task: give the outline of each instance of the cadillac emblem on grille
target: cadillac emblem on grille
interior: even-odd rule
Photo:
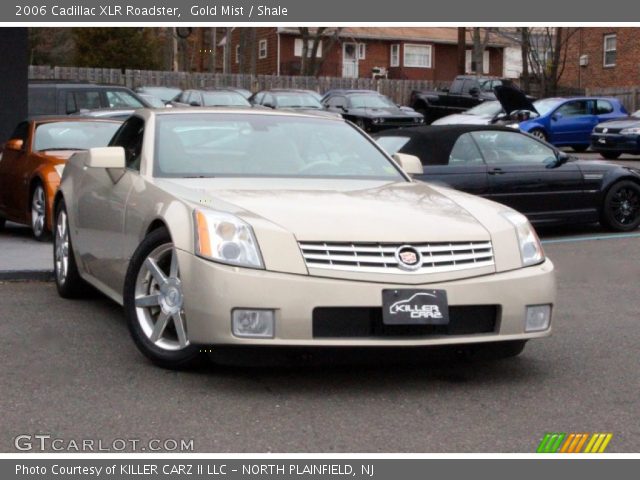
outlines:
[[[396,260],[398,261],[398,267],[402,269],[409,270],[415,270],[419,269],[422,265],[422,257],[419,251],[413,247],[408,245],[403,245],[398,248],[395,253]]]

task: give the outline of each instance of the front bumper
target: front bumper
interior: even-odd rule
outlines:
[[[527,339],[548,336],[552,330],[531,333],[524,330],[526,305],[555,304],[555,280],[553,264],[548,260],[539,265],[506,272],[453,281],[418,285],[407,285],[406,288],[446,289],[449,307],[471,305],[497,305],[497,316],[494,330],[488,333],[457,335],[442,335],[330,338],[318,338],[313,335],[313,312],[316,307],[382,307],[382,289],[404,287],[400,285],[326,278],[233,267],[204,260],[184,251],[178,251],[181,278],[185,294],[185,309],[189,339],[193,344],[210,345],[330,346],[424,346]],[[234,337],[231,328],[231,311],[236,308],[257,309],[274,309],[276,317],[275,337],[268,339]]]
[[[630,153],[640,153],[640,135],[603,134],[595,133],[591,135],[591,149],[598,152],[602,151],[605,152],[609,151],[613,152]]]

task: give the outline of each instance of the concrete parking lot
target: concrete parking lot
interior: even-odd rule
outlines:
[[[74,301],[60,300],[51,282],[0,283],[0,353],[3,367],[0,371],[0,412],[0,451],[13,451],[16,435],[45,433],[68,440],[95,439],[193,439],[196,452],[533,452],[544,432],[613,432],[608,452],[637,452],[640,447],[640,424],[636,413],[640,410],[640,350],[638,266],[640,235],[599,238],[598,229],[544,231],[547,254],[557,263],[559,297],[554,319],[554,336],[530,343],[519,358],[490,362],[455,361],[428,357],[399,363],[380,350],[378,360],[364,365],[340,365],[260,367],[210,366],[190,372],[171,372],[154,367],[138,353],[128,335],[121,309],[103,297]]]

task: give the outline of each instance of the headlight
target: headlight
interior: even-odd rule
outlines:
[[[56,171],[60,178],[62,178],[62,176],[65,166],[64,162],[63,164],[58,164],[54,166],[55,171]]]
[[[414,122],[417,123],[423,123],[424,121],[424,117],[414,117]]]
[[[520,127],[519,123],[514,123],[506,125],[507,128],[510,128],[518,130],[520,129]]]
[[[196,255],[204,258],[229,264],[254,268],[265,268],[251,227],[245,222],[233,215],[225,213],[201,209],[195,209],[194,214],[195,236],[195,251]]]
[[[626,128],[621,130],[620,133],[620,134],[625,135],[636,135],[640,134],[640,127],[633,127],[631,128]]]
[[[376,124],[381,123],[382,119],[380,118],[373,118],[372,121],[373,124]]]
[[[518,238],[523,266],[531,266],[542,262],[545,258],[541,244],[535,231],[525,216],[515,211],[504,211],[501,215],[514,225]]]

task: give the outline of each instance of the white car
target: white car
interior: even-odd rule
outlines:
[[[483,346],[501,356],[518,355],[527,340],[550,335],[555,292],[554,268],[525,217],[509,208],[460,192],[415,181],[408,175],[423,170],[417,157],[398,154],[392,159],[363,132],[344,120],[264,110],[176,109],[136,111],[115,134],[110,146],[78,153],[68,161],[55,201],[55,278],[62,297],[78,296],[89,283],[124,307],[132,337],[141,352],[162,367],[179,368],[196,360],[204,350],[218,345],[408,347],[438,345]]]

